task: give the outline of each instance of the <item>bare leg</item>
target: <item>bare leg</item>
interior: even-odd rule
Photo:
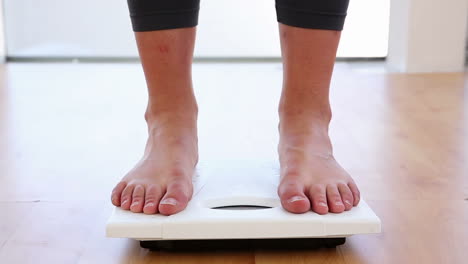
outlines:
[[[328,128],[331,117],[331,111],[329,101],[329,87],[341,32],[332,30],[308,29],[279,24],[284,69],[283,76],[283,88],[279,106],[279,112],[280,122],[278,126],[280,137],[278,149],[281,171],[281,180],[278,191],[283,207],[287,210],[294,213],[302,213],[311,209],[320,214],[325,214],[329,212],[339,213],[350,209],[358,204],[360,197],[359,191],[352,178],[336,161],[333,156],[331,143],[328,134]]]
[[[192,87],[191,69],[196,29],[194,27],[177,29],[141,32],[135,34],[148,88],[149,99],[145,117],[148,127],[149,136],[143,157],[137,165],[117,184],[112,193],[111,198],[113,204],[127,210],[152,214],[159,212],[166,215],[177,213],[185,208],[192,195],[193,190],[192,177],[198,158],[197,118],[198,108]]]

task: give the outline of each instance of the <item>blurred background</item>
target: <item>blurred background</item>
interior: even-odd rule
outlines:
[[[6,55],[12,59],[93,58],[121,59],[138,57],[129,18],[126,1],[106,0],[92,0],[70,1],[52,0],[4,0]],[[230,58],[234,57],[269,58],[280,58],[278,28],[273,0],[239,0],[235,1],[225,0],[201,0],[201,6],[195,56],[199,58],[212,58],[217,57]],[[357,0],[350,3],[338,55],[340,57],[384,58],[387,54],[390,0]]]

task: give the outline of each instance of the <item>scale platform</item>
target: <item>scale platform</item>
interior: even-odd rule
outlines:
[[[257,162],[246,160],[230,161],[214,161],[198,164],[193,177],[194,194],[186,209],[174,215],[166,216],[158,214],[148,215],[141,213],[134,213],[115,207],[106,225],[106,233],[107,237],[131,238],[139,241],[142,247],[154,250],[173,250],[234,249],[257,248],[288,249],[331,247],[343,244],[348,236],[359,234],[381,233],[381,221],[362,198],[358,206],[339,214],[329,213],[323,216],[311,211],[301,214],[290,213],[282,208],[277,193],[277,188],[279,181],[279,165],[275,162]]]

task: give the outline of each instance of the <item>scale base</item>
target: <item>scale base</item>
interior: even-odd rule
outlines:
[[[361,196],[360,203],[351,210],[339,214],[331,213],[320,215],[311,210],[301,214],[290,213],[283,208],[277,193],[279,177],[277,162],[264,162],[244,160],[240,161],[212,162],[199,164],[193,177],[194,195],[184,210],[176,214],[168,216],[157,214],[149,215],[133,212],[116,207],[106,225],[106,236],[111,237],[131,238],[142,241],[140,246],[154,250],[200,250],[209,249],[230,250],[254,248],[277,249],[289,248],[296,249],[301,248],[305,249],[325,247],[335,247],[344,243],[346,237],[358,234],[380,233],[380,220]]]
[[[304,238],[282,239],[232,239],[222,240],[218,239],[214,240],[154,240],[140,241],[140,247],[155,251],[175,251],[179,250],[188,251],[226,250],[230,251],[237,250],[249,250],[253,249],[276,250],[293,250],[308,249],[331,248],[344,244],[346,240],[346,237],[335,237],[331,238]]]

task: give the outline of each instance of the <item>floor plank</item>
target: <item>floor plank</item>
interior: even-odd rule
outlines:
[[[336,64],[332,82],[331,97],[334,115],[330,130],[337,158],[355,179],[365,199],[382,220],[382,234],[351,236],[345,245],[332,249],[274,252],[263,251],[247,252],[172,253],[147,251],[131,240],[105,238],[104,227],[112,208],[108,200],[110,191],[123,174],[137,161],[143,150],[146,134],[143,118],[146,96],[143,74],[139,64],[110,64],[12,63],[0,66],[0,227],[0,261],[7,263],[349,263],[464,263],[468,258],[468,164],[468,98],[467,73],[401,74],[384,72],[381,64],[361,66],[342,62]],[[277,104],[281,90],[281,65],[276,63],[242,64],[219,64],[201,63],[194,65],[194,83],[200,108],[199,137],[201,161],[248,159],[261,161],[276,159],[277,129]]]

